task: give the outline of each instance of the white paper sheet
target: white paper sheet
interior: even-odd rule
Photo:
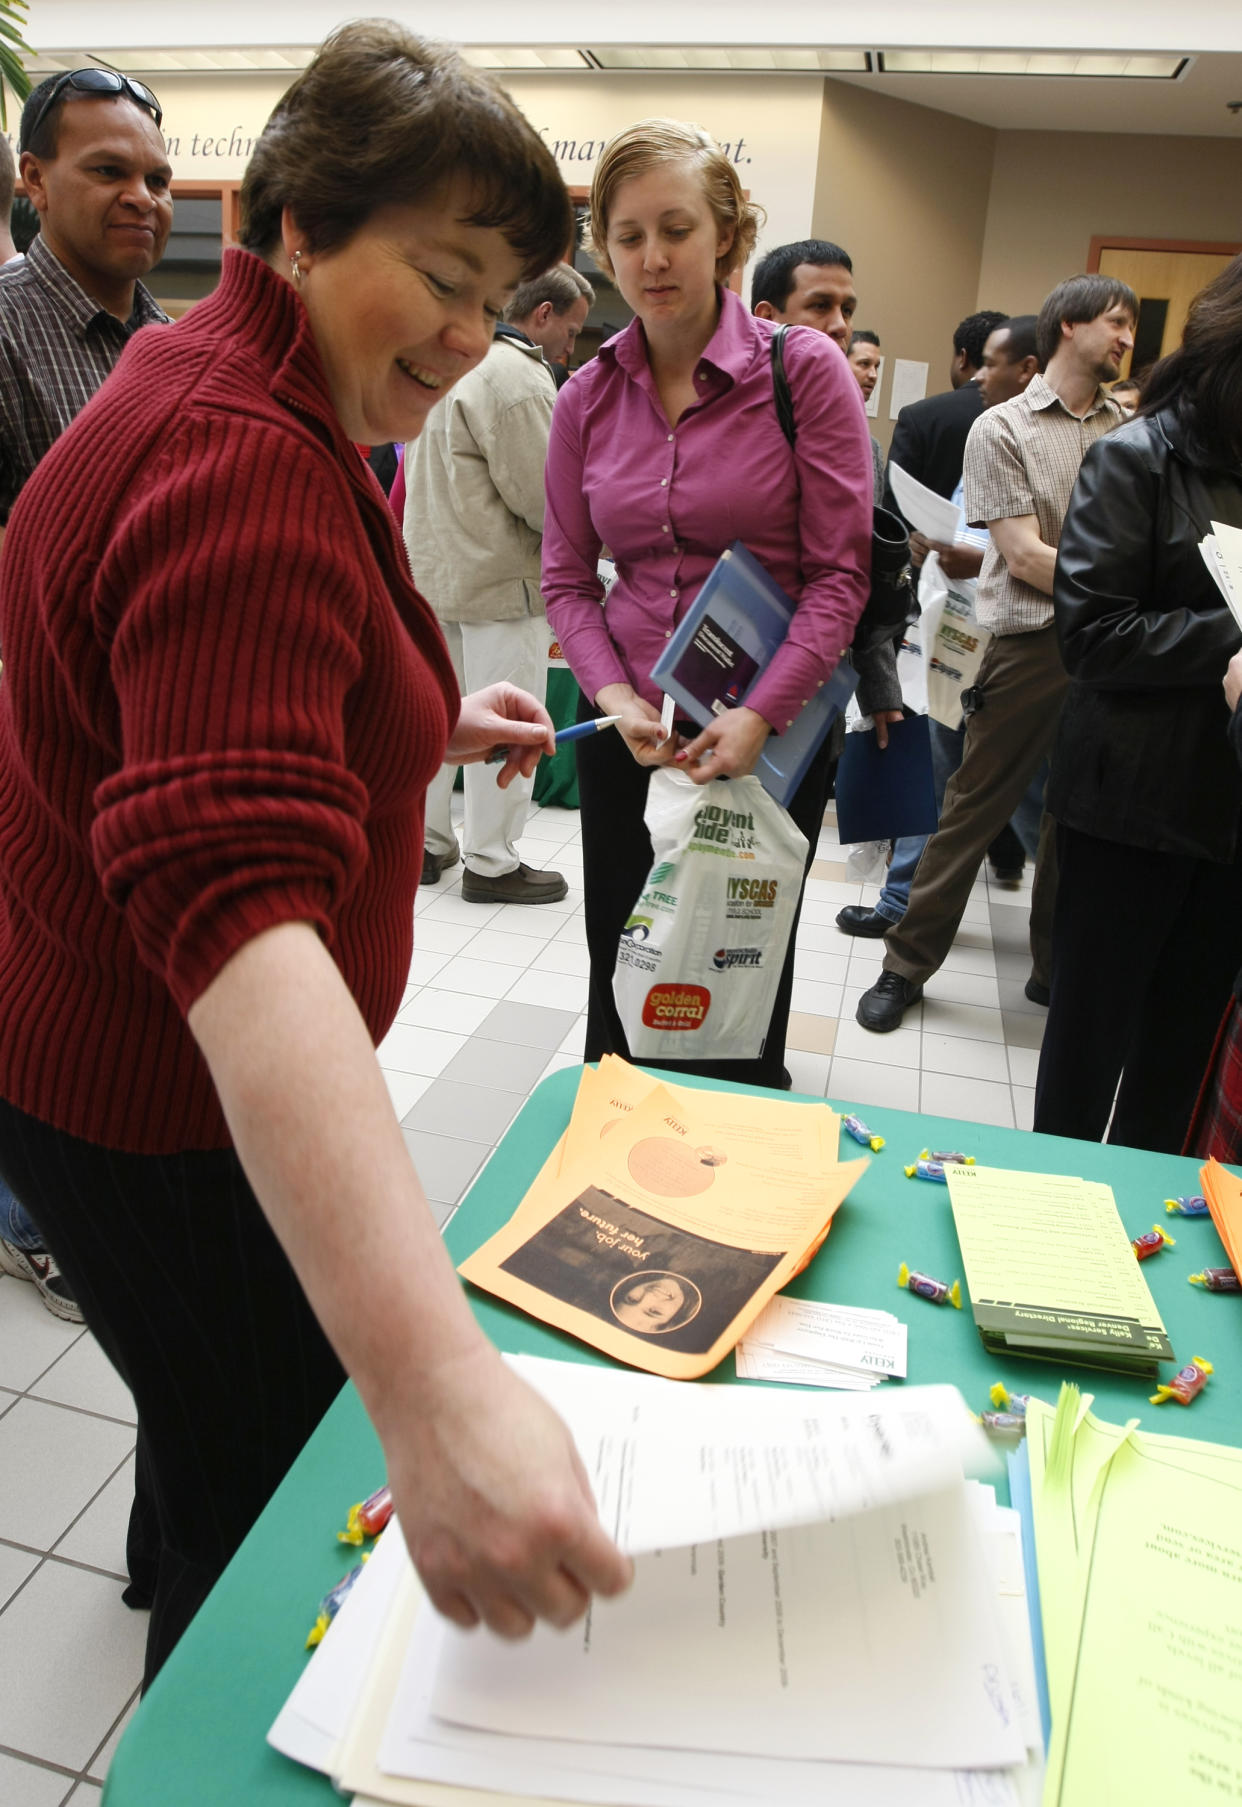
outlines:
[[[433,1712],[441,1719],[521,1736],[617,1742],[762,1757],[867,1762],[882,1753],[889,1762],[933,1768],[993,1768],[1023,1762],[1025,1746],[1011,1691],[990,1576],[978,1561],[977,1534],[962,1481],[943,1492],[843,1519],[641,1557],[632,1588],[617,1601],[595,1601],[584,1623],[565,1635],[540,1627],[522,1648],[445,1629],[433,1692]]]
[[[787,1355],[867,1371],[885,1377],[904,1377],[907,1370],[907,1327],[893,1313],[863,1308],[853,1308],[777,1295],[749,1327],[744,1341],[749,1345],[765,1346]]]
[[[962,510],[957,504],[933,491],[910,475],[899,465],[890,460],[887,467],[887,476],[899,509],[905,518],[919,531],[935,542],[947,545],[954,544],[959,533],[964,530],[965,518]]]
[[[591,1747],[562,1737],[514,1737],[446,1723],[431,1716],[431,1699],[442,1636],[441,1623],[426,1613],[415,1625],[379,1754],[379,1767],[389,1773],[392,1798],[404,1799],[402,1777],[416,1775],[436,1783],[551,1799],[641,1807],[708,1807],[720,1801],[778,1802],[789,1807],[905,1807],[1017,1807],[1021,1771],[958,1771],[894,1766],[886,1763],[844,1764],[715,1754],[614,1742]],[[1006,1528],[990,1488],[972,1486],[961,1495],[974,1542],[994,1538]],[[873,1666],[876,1692],[883,1695],[891,1684],[885,1640],[862,1650],[862,1662]],[[1002,1586],[989,1565],[986,1586]],[[573,1709],[562,1702],[565,1718]],[[1015,1620],[1021,1634],[1025,1620]]]
[[[1242,531],[1225,524],[1212,521],[1212,531],[1200,544],[1201,554],[1237,622],[1242,626]]]
[[[880,1376],[856,1369],[838,1368],[826,1363],[785,1355],[761,1345],[751,1345],[744,1341],[734,1349],[737,1378],[787,1385],[833,1388],[849,1391],[867,1392],[880,1383]]]
[[[897,358],[894,362],[890,407],[890,419],[896,421],[903,407],[923,399],[926,394],[929,369],[929,363]]]
[[[883,353],[879,359],[876,381],[871,393],[865,402],[865,413],[870,419],[878,418],[884,370],[886,360]]]
[[[979,1475],[996,1471],[996,1456],[954,1387],[915,1387],[874,1395],[761,1392],[666,1380],[637,1372],[511,1356],[510,1363],[566,1420],[591,1479],[601,1520],[621,1547],[634,1555],[844,1516],[932,1490],[965,1471]]]

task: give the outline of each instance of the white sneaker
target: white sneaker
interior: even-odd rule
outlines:
[[[83,1313],[51,1253],[47,1249],[26,1250],[0,1236],[0,1271],[34,1284],[49,1312],[60,1319],[77,1324],[84,1323]]]

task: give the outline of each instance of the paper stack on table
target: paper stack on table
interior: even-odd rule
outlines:
[[[634,1587],[564,1634],[542,1627],[521,1646],[447,1626],[425,1603],[394,1523],[268,1736],[278,1750],[325,1771],[358,1798],[433,1807],[498,1807],[502,1801],[592,1803],[594,1807],[773,1807],[1026,1807],[1043,1752],[1018,1515],[998,1507],[990,1488],[963,1479],[963,1465],[988,1459],[987,1445],[954,1388],[916,1388],[863,1398],[675,1385],[648,1376],[526,1359],[515,1364],[566,1415],[590,1473],[604,1521],[637,1560]]]
[[[945,1172],[975,1322],[985,1347],[996,1354],[1025,1355],[1155,1377],[1159,1361],[1173,1358],[1172,1347],[1107,1185],[1069,1177],[951,1164]]]
[[[1179,1807],[1205,1807],[1242,1793],[1242,1449],[1108,1424],[1089,1413],[1090,1398],[1067,1386],[1055,1410],[1034,1399],[1027,1406],[1027,1442],[1052,1727],[1044,1801],[1047,1807],[1108,1807],[1112,1802]]]
[[[584,1067],[570,1125],[508,1223],[460,1264],[466,1280],[618,1359],[672,1379],[692,1379],[709,1371],[725,1357],[770,1299],[809,1263],[827,1236],[833,1215],[867,1163],[838,1160],[839,1120],[827,1105],[663,1084],[615,1057],[606,1057],[597,1070]]]
[[[890,1312],[787,1298],[780,1294],[757,1317],[735,1351],[737,1377],[788,1384],[866,1390],[889,1378],[905,1378],[907,1357],[907,1327]]]

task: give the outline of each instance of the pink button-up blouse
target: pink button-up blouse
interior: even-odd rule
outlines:
[[[781,733],[848,648],[868,594],[873,481],[871,451],[861,393],[839,348],[822,333],[795,327],[786,338],[785,361],[796,412],[796,454],[784,439],[775,410],[770,359],[771,323],[752,317],[736,294],[723,289],[720,319],[694,374],[700,399],[670,429],[648,364],[644,328],[636,318],[561,390],[556,402],[547,463],[542,588],[550,623],[583,691],[592,699],[605,684],[624,682],[658,708],[662,696],[649,677],[653,663],[721,552],[739,538],[799,604],[786,640],[746,701]],[[618,577],[603,607],[596,559],[605,544],[615,559]]]

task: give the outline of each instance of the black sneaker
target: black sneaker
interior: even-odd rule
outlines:
[[[84,1324],[84,1316],[53,1256],[46,1249],[26,1250],[0,1236],[0,1270],[18,1279],[26,1280],[34,1284],[47,1310],[56,1317],[75,1324]]]
[[[1026,981],[1024,988],[1024,995],[1028,1000],[1037,1005],[1046,1008],[1050,1005],[1050,988],[1040,982],[1033,976]]]
[[[923,996],[923,987],[895,972],[884,971],[871,988],[861,996],[856,1009],[856,1020],[865,1028],[876,1033],[887,1033],[899,1027],[906,1010]]]

